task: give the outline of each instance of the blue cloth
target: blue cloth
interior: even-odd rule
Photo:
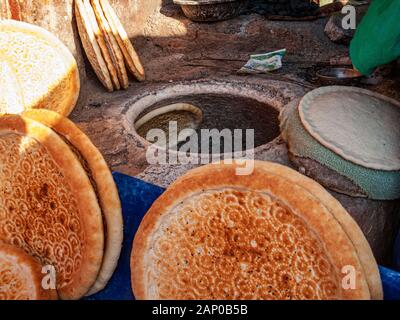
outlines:
[[[395,271],[381,266],[379,267],[384,293],[384,299],[387,300],[400,300],[400,272]]]
[[[130,258],[133,239],[136,232],[142,219],[155,200],[164,192],[164,189],[135,178],[118,173],[113,173],[114,179],[117,185],[121,201],[124,223],[124,239],[121,254],[117,268],[105,289],[96,294],[86,298],[88,300],[130,300],[134,299],[131,288],[130,265]]]
[[[131,288],[130,265],[130,258],[133,239],[136,232],[142,219],[155,200],[165,191],[165,189],[145,182],[141,180],[118,173],[112,173],[118,188],[119,194],[121,200],[124,223],[124,240],[120,259],[116,270],[106,288],[102,291],[85,299],[90,300],[130,300],[134,299]],[[380,272],[384,290],[385,300],[400,300],[400,273],[384,267],[380,267]],[[400,272],[400,236],[399,234],[395,252],[396,259]]]

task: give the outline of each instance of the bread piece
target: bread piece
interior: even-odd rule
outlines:
[[[57,289],[61,299],[77,299],[86,294],[96,281],[102,262],[104,250],[104,232],[101,212],[96,195],[85,171],[77,158],[66,143],[52,130],[40,123],[18,115],[2,115],[0,119],[0,188],[0,240],[8,244],[12,244],[22,249],[30,255],[38,258],[42,265],[52,265],[56,268]]]
[[[10,113],[15,114],[20,113],[24,111],[24,103],[21,88],[14,72],[11,68],[7,61],[2,61],[0,64],[0,114]]]
[[[374,259],[367,261],[372,267],[368,269],[362,264],[354,243],[335,216],[347,216],[340,221],[352,219],[336,200],[315,182],[284,166],[256,161],[253,174],[246,176],[236,176],[237,165],[222,164],[205,166],[190,172],[177,180],[153,205],[144,218],[134,239],[131,261],[132,285],[135,297],[139,299],[366,299],[371,298],[366,272],[377,269]],[[356,286],[354,290],[343,289],[343,267],[354,266]],[[379,273],[373,273],[374,278],[379,280]]]
[[[105,287],[112,275],[117,265],[121,250],[123,237],[123,226],[122,211],[117,188],[110,171],[103,157],[100,152],[93,144],[87,136],[71,121],[53,112],[42,110],[29,110],[22,115],[41,123],[58,133],[70,147],[81,163],[88,175],[98,198],[102,212],[105,234],[105,251],[101,269],[95,283],[88,294],[93,294],[101,290]]]
[[[83,4],[84,4],[87,15],[91,23],[93,31],[106,64],[111,77],[113,83],[114,89],[118,90],[121,88],[120,83],[118,79],[118,74],[117,69],[114,65],[113,60],[105,39],[105,36],[102,31],[101,31],[94,12],[89,0],[83,0]]]
[[[141,61],[120,20],[111,6],[108,0],[100,0],[101,5],[106,18],[109,23],[112,30],[113,34],[116,39],[125,59],[126,65],[131,73],[135,76],[138,81],[145,81],[145,71]]]
[[[349,161],[366,168],[389,171],[400,170],[400,102],[368,90],[354,87],[336,86],[329,86],[316,89],[305,95],[299,103],[299,113],[301,121],[306,130],[322,145]]]
[[[20,86],[25,108],[40,108],[53,110],[63,115],[68,116],[72,111],[78,99],[80,87],[79,73],[76,61],[70,52],[61,41],[52,34],[44,29],[34,25],[23,22],[12,20],[0,20],[0,61],[6,61],[15,75],[15,77]]]
[[[36,259],[25,253],[22,249],[0,242],[0,300],[57,300],[57,294],[56,290],[50,288],[46,289],[42,287],[42,281],[46,274],[47,273],[42,273],[42,266]]]
[[[82,0],[75,0],[75,13],[77,24],[78,29],[81,41],[87,57],[91,65],[99,80],[108,91],[111,92],[113,91],[113,83],[106,63],[102,55],[101,50],[97,41],[92,27],[92,23],[87,14],[84,4]]]
[[[129,81],[125,66],[124,61],[123,55],[113,34],[110,25],[105,17],[100,4],[99,0],[91,0],[91,4],[98,22],[100,29],[105,37],[106,42],[113,62],[118,74],[118,78],[122,88],[127,89],[129,85]]]

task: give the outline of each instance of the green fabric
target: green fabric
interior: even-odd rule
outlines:
[[[350,54],[354,67],[364,75],[370,75],[376,67],[392,62],[400,56],[400,0],[373,0],[366,14],[358,26],[354,37],[350,45]]]
[[[400,171],[384,171],[371,169],[360,166],[346,160],[322,145],[309,134],[304,127],[301,122],[296,102],[285,107],[280,116],[282,136],[289,146],[290,151],[297,156],[312,159],[320,163],[346,177],[352,181],[357,185],[367,194],[369,198],[377,200],[391,200],[400,198]]]

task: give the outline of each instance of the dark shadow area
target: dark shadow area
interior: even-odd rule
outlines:
[[[202,94],[190,95],[188,91],[188,95],[185,95],[171,99],[164,100],[148,108],[139,118],[143,116],[152,110],[177,103],[186,103],[198,107],[202,112],[203,118],[199,125],[197,132],[198,136],[201,137],[201,130],[205,129],[209,130],[214,129],[221,131],[228,128],[232,133],[237,129],[242,130],[244,136],[247,129],[254,129],[254,147],[266,144],[280,135],[278,116],[278,111],[274,108],[270,106],[253,99],[226,94]],[[244,137],[242,143],[237,151],[246,150],[246,142]],[[222,143],[219,152],[224,153],[224,145]],[[159,128],[158,121],[154,121],[154,128]],[[212,145],[210,140],[210,152]],[[201,139],[198,144],[201,145]]]
[[[160,11],[160,13],[168,17],[173,17],[180,18],[178,17],[184,18],[184,15],[179,5],[173,3],[173,0],[162,0]]]

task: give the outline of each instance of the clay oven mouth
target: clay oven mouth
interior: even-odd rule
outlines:
[[[258,88],[244,87],[237,83],[223,82],[214,82],[188,83],[170,85],[154,93],[149,93],[137,98],[129,107],[125,120],[125,125],[130,133],[140,140],[147,146],[157,141],[149,137],[149,133],[152,129],[161,130],[169,137],[171,136],[171,128],[180,132],[184,129],[191,129],[196,136],[198,152],[189,151],[192,154],[227,154],[225,142],[226,134],[231,133],[234,141],[235,133],[241,132],[241,141],[232,143],[231,152],[253,151],[258,147],[264,146],[280,136],[279,123],[279,108],[270,93],[268,94]],[[178,139],[176,144],[167,141],[166,147],[162,145],[158,147],[180,152],[180,146],[187,144],[190,138],[186,136],[184,139]],[[223,138],[218,146],[214,146],[214,141],[203,133],[211,131],[220,133]],[[209,148],[204,153],[204,148],[199,147],[209,143]],[[253,130],[252,141],[247,141],[252,134],[249,130]],[[170,125],[175,122],[175,127]]]

